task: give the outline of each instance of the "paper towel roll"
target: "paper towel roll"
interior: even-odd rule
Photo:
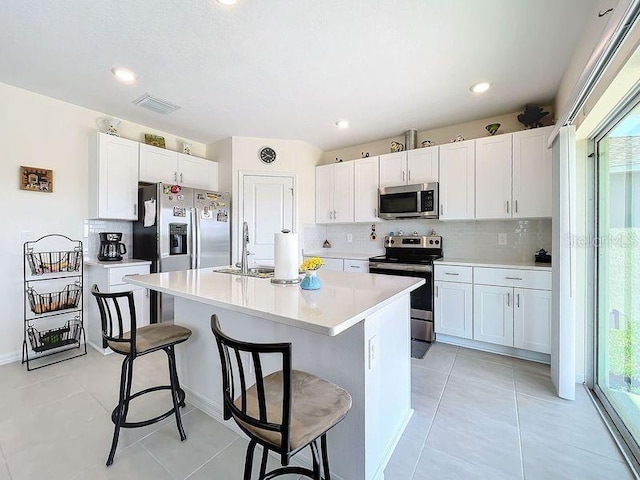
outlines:
[[[293,280],[298,278],[298,235],[285,230],[284,231],[275,233],[274,244],[274,262],[275,266],[274,277],[277,280]]]

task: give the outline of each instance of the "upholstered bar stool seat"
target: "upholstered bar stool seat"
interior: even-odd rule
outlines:
[[[351,396],[342,388],[330,382],[308,373],[292,369],[291,388],[292,400],[290,431],[290,449],[296,450],[307,445],[342,420],[350,409],[352,404]],[[283,396],[283,371],[278,371],[263,378],[265,394],[267,419],[274,423],[281,423]],[[233,418],[256,436],[278,448],[281,446],[281,435],[277,432],[261,429],[245,423],[240,418]],[[259,411],[257,387],[256,383],[247,390],[247,414],[255,418],[259,418]],[[242,399],[238,397],[234,402],[238,408],[241,408]]]
[[[171,324],[152,324],[147,326],[141,327],[136,330],[136,351],[138,355],[155,350],[160,349],[170,344],[175,344],[180,343],[188,339],[191,335],[192,331],[184,327]],[[125,355],[130,353],[130,342],[124,343],[116,341],[108,341],[107,343],[112,350]],[[125,332],[121,338],[130,340],[131,332]]]

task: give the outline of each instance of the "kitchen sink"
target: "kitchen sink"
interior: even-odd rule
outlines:
[[[239,268],[232,268],[220,269],[214,270],[214,272],[231,274],[236,275],[252,277],[259,278],[272,278],[274,275],[274,267],[252,267],[254,268],[249,268],[247,273],[243,273]]]

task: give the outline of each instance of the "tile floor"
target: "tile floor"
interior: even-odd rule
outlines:
[[[579,390],[576,402],[565,402],[553,396],[548,368],[537,364],[436,343],[423,360],[413,362],[413,399],[415,414],[385,472],[385,480],[468,479],[633,479],[585,391]],[[114,465],[108,469],[104,465],[113,429],[109,416],[116,401],[121,357],[113,355],[104,357],[91,350],[87,356],[28,373],[19,363],[0,366],[0,480],[105,480],[240,479],[246,442],[232,431],[188,404],[183,417],[189,439],[180,443],[173,419],[142,429],[123,431]],[[135,390],[166,382],[167,367],[162,353],[138,358],[135,365]],[[142,399],[132,406],[132,416],[143,411],[145,416],[169,408],[170,400],[164,391]]]

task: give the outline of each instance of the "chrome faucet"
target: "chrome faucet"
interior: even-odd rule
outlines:
[[[242,274],[248,274],[248,257],[251,253],[247,251],[247,246],[249,242],[249,234],[247,221],[243,222],[242,241],[243,239],[242,246],[242,254],[240,266]]]

